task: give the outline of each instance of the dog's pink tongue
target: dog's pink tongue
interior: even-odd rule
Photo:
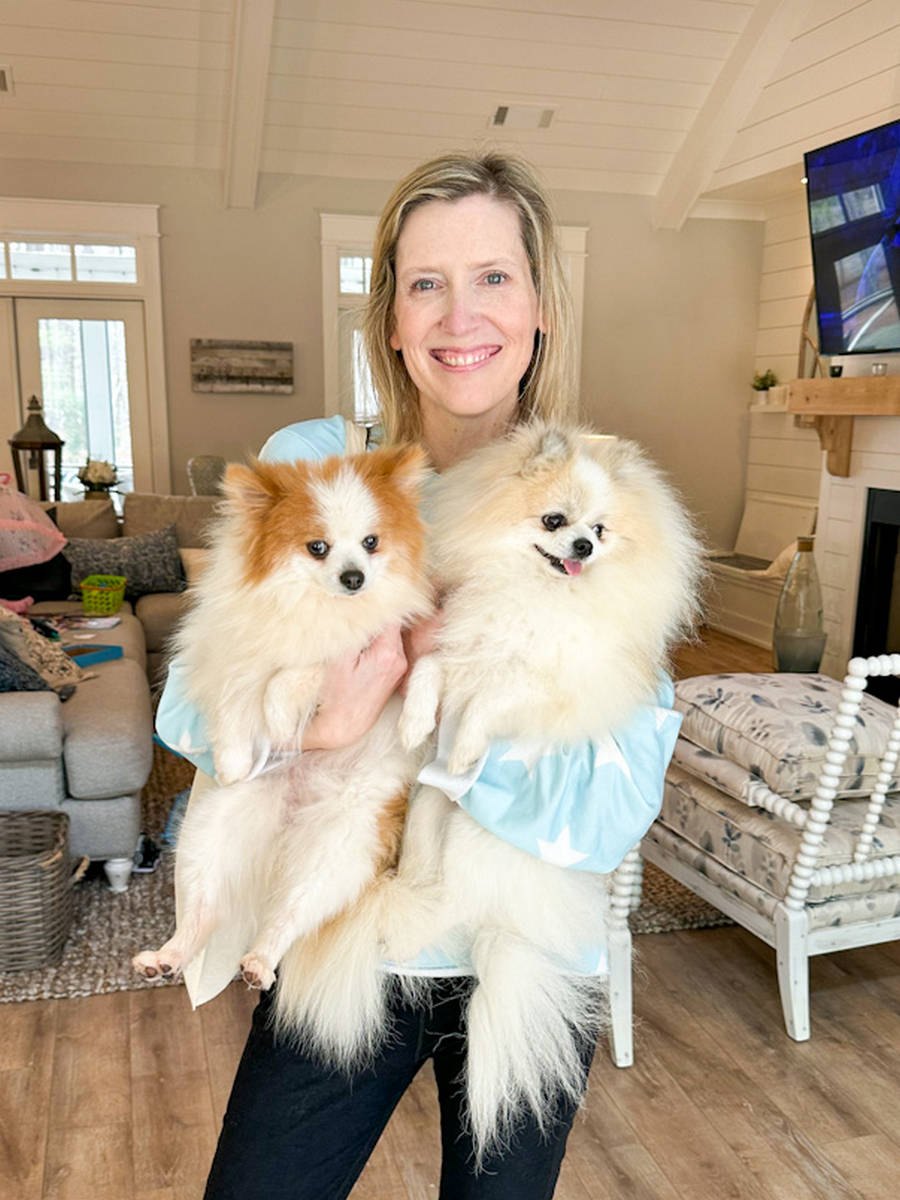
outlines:
[[[566,559],[564,561],[564,566],[567,573],[571,576],[576,576],[581,573],[583,564],[580,560]]]

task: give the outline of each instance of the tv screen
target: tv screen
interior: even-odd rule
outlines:
[[[804,154],[816,298],[820,338],[820,353],[831,356],[900,350],[900,119]]]

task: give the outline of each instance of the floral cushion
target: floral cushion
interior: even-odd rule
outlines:
[[[72,585],[75,590],[82,580],[92,574],[110,574],[124,576],[126,580],[125,594],[128,599],[136,599],[145,594],[183,591],[187,586],[183,571],[176,538],[175,524],[136,536],[105,539],[70,539],[64,551],[72,566]]]
[[[59,643],[50,640],[39,633],[27,618],[15,614],[0,605],[0,642],[23,663],[37,673],[51,689],[57,690],[71,684],[75,684],[84,677],[83,671],[62,649]]]
[[[751,808],[672,763],[666,774],[662,811],[659,820],[692,846],[778,899],[785,895],[802,831],[766,811]],[[838,865],[852,861],[853,848],[866,815],[866,799],[848,800],[833,808],[831,820],[817,858],[816,866]],[[900,854],[900,795],[888,795],[873,841],[873,856],[877,858]],[[881,891],[900,891],[900,877],[896,876],[861,883],[843,882],[817,885],[810,890],[810,901]]]
[[[731,761],[784,797],[795,800],[812,798],[842,692],[842,684],[825,675],[787,674],[724,674],[693,677],[676,683],[675,708],[684,715],[681,736],[697,746]],[[896,710],[880,700],[864,694],[837,795],[846,797],[870,795]],[[889,785],[892,791],[900,788],[900,779],[894,778]]]

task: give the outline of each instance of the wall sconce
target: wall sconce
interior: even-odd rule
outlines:
[[[64,441],[47,427],[43,419],[41,401],[32,394],[27,406],[29,415],[23,428],[8,441],[12,454],[18,490],[29,495],[28,482],[29,472],[38,472],[39,500],[61,500],[61,452]],[[52,475],[55,493],[51,498],[48,488],[48,477],[46,457],[48,453],[53,457]]]

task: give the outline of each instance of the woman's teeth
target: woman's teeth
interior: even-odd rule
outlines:
[[[491,357],[497,352],[497,348],[486,348],[466,353],[437,350],[432,351],[432,356],[445,365],[452,367],[462,367],[475,365],[486,360]]]

